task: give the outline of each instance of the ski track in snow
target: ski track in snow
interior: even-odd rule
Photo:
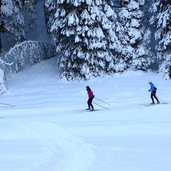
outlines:
[[[162,171],[170,171],[171,150],[170,146],[171,140],[171,127],[170,104],[171,102],[169,93],[171,89],[171,82],[163,80],[159,75],[153,73],[133,72],[129,72],[121,75],[117,74],[113,77],[95,78],[89,81],[75,82],[68,82],[64,80],[59,80],[56,72],[55,59],[51,59],[26,69],[15,75],[7,82],[9,90],[6,94],[0,97],[0,170],[3,171],[105,171],[145,171]],[[150,80],[157,84],[158,89],[157,96],[167,99],[168,104],[164,105],[157,105],[149,107],[143,107],[150,100],[148,91],[149,87],[148,82]],[[110,108],[110,111],[93,104],[98,111],[92,112],[85,111],[86,106],[87,96],[85,89],[86,85],[90,85],[96,97],[102,99],[112,105],[107,105],[95,98],[94,102]]]
[[[82,171],[87,170],[87,167],[89,167],[94,159],[94,153],[91,148],[91,147],[67,132],[61,127],[56,124],[51,123],[47,122],[41,122],[41,123],[33,121],[14,121],[9,122],[1,122],[0,137],[1,143],[0,141],[1,149],[1,156],[3,153],[3,158],[0,158],[1,168],[6,171],[11,170],[42,170],[57,171],[55,170],[67,171],[71,170],[76,171]],[[7,161],[11,164],[6,165]],[[7,149],[2,147],[9,147]],[[32,165],[30,167],[30,161]]]

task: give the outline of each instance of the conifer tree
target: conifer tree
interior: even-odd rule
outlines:
[[[151,10],[152,14],[153,14],[150,21],[152,22],[150,23],[154,26],[155,30],[155,34],[156,46],[155,48],[157,52],[157,57],[158,61],[162,61],[161,62],[159,65],[160,72],[162,72],[166,74],[166,76],[168,76],[169,70],[169,68],[171,64],[171,1],[169,0],[155,0],[155,2],[152,7]]]
[[[150,31],[145,29],[144,22],[144,5],[145,1],[143,0],[121,0],[120,2],[122,7],[119,13],[119,16],[120,22],[124,28],[123,30],[123,34],[120,35],[120,39],[122,40],[122,44],[123,44],[125,48],[125,52],[123,56],[123,63],[125,63],[125,68],[130,68],[134,70],[147,70],[151,62],[150,57],[151,55],[149,45],[148,47],[150,40]]]
[[[57,1],[51,0],[45,0],[44,8],[45,14],[45,20],[47,28],[47,30],[50,34],[50,30],[55,18],[54,15],[55,17],[57,3],[55,2]],[[54,35],[53,34],[54,38],[58,36]]]
[[[10,0],[1,0],[1,4],[0,13],[1,14],[0,21],[2,27],[2,22],[3,24],[3,28],[1,27],[3,29],[3,31],[8,33],[9,37],[11,37],[15,39],[17,41],[23,41],[25,38],[24,21],[24,20],[23,16],[21,12],[22,6],[22,2],[19,0],[14,0],[16,1]]]
[[[121,52],[121,45],[119,41],[116,33],[117,25],[117,17],[111,6],[112,6],[112,0],[102,0],[98,1],[94,0],[90,1],[74,0],[58,0],[55,2],[52,0],[45,0],[45,8],[49,15],[47,23],[48,23],[48,27],[54,38],[57,47],[57,51],[61,53],[59,61],[59,65],[61,73],[61,76],[66,78],[69,80],[75,78],[89,79],[92,76],[97,76],[106,73],[111,73],[115,72],[115,65],[117,62],[116,58]]]

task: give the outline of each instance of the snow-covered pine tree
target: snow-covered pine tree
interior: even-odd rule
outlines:
[[[121,49],[120,43],[115,32],[117,25],[117,17],[115,13],[112,8],[112,0],[99,0],[101,1],[93,0],[89,1],[75,0],[57,0],[56,3],[52,0],[45,0],[45,9],[49,12],[48,25],[56,43],[57,47],[57,51],[61,53],[59,61],[59,65],[61,72],[61,76],[66,78],[68,80],[76,78],[88,79],[92,76],[97,76],[106,73],[111,73],[115,72],[114,66],[116,62],[115,57],[120,53]]]
[[[22,15],[21,11],[22,5],[21,0],[1,0],[1,5],[0,12],[1,14],[0,21],[1,19],[0,23],[3,23],[3,31],[4,31],[8,33],[9,37],[11,37],[17,41],[20,42],[24,40],[25,38],[24,21],[23,15]]]
[[[130,68],[134,70],[147,70],[151,62],[150,57],[151,55],[149,46],[150,38],[150,31],[145,29],[144,22],[144,5],[145,1],[143,0],[121,0],[120,2],[122,7],[121,8],[119,14],[119,18],[120,22],[124,28],[124,33],[120,34],[120,38],[122,41],[123,46],[124,44],[124,53],[122,62],[125,63],[125,67]]]
[[[157,58],[160,64],[159,65],[159,71],[163,73],[167,78],[169,75],[169,68],[171,64],[171,1],[169,0],[155,0],[155,2],[152,7],[151,10],[152,14],[153,14],[150,21],[151,21],[151,24],[153,24],[156,30],[155,29],[155,33],[156,47],[155,48],[157,52]]]
[[[57,4],[56,1],[52,0],[45,0],[44,8],[45,14],[45,20],[47,28],[48,33],[50,33],[50,31],[52,24],[54,21],[55,17],[54,17],[56,12],[56,8]],[[58,36],[56,35],[54,35],[54,40],[55,38],[56,37]]]

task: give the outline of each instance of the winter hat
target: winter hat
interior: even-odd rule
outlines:
[[[86,89],[90,89],[90,87],[88,86],[86,86]]]

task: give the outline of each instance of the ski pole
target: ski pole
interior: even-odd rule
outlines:
[[[92,103],[94,104],[105,109],[110,110],[109,108],[105,107],[94,102]]]
[[[0,103],[0,105],[9,106],[9,107],[13,107],[15,106],[7,103]]]
[[[164,101],[160,98],[158,98],[160,102],[161,102],[165,104],[166,104],[168,103]]]
[[[110,105],[110,104],[102,100],[95,97],[95,99],[96,99],[108,105]]]

